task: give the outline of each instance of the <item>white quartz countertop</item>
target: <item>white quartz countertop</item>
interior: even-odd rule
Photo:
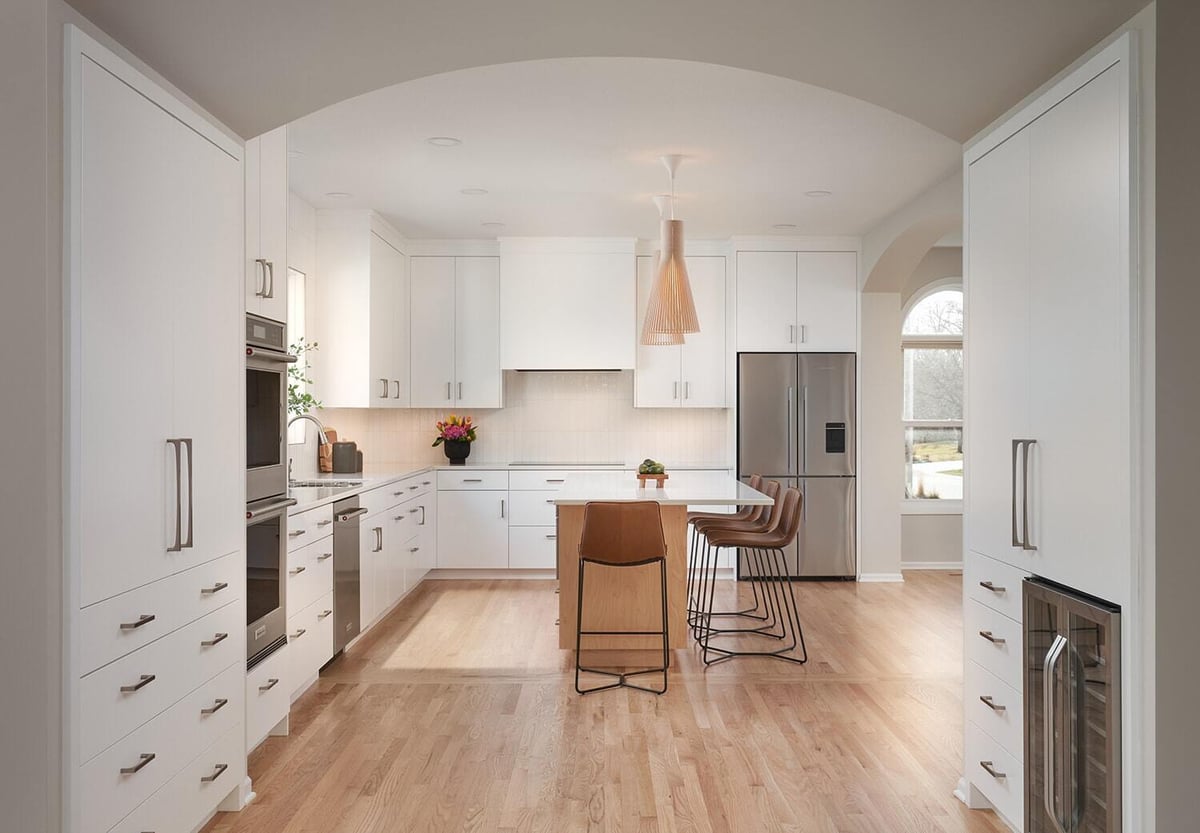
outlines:
[[[725,473],[681,470],[671,470],[663,488],[656,488],[652,480],[648,484],[649,488],[641,488],[634,474],[627,472],[591,472],[569,477],[561,490],[553,500],[556,505],[578,505],[594,501],[630,501],[653,500],[665,505],[711,505],[715,506],[750,505],[772,505],[772,499]]]
[[[325,473],[297,479],[302,485],[289,487],[288,496],[297,500],[297,504],[288,510],[291,515],[348,498],[420,473],[431,471],[439,467],[426,464],[399,465],[369,469],[359,473]]]

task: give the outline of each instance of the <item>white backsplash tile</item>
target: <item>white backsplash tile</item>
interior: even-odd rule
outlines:
[[[583,462],[637,462],[651,456],[668,464],[729,464],[732,458],[731,413],[728,409],[634,409],[633,404],[633,373],[627,372],[505,372],[505,407],[501,409],[464,409],[459,415],[471,415],[478,427],[478,438],[471,452],[471,462],[534,461],[556,463]],[[444,461],[442,449],[430,447],[435,435],[434,424],[452,411],[425,409],[326,409],[318,414],[324,423],[337,430],[339,439],[355,440],[362,448],[367,466],[403,463],[436,463]],[[315,448],[307,448],[304,455],[315,455]],[[296,464],[298,474],[309,469]]]

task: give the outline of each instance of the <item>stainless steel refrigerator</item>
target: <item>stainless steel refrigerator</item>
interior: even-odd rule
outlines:
[[[1025,770],[1025,833],[1120,833],[1122,825],[1121,794],[1120,609],[1034,577],[1023,582]]]
[[[843,353],[743,353],[738,355],[738,476],[744,480],[756,473],[781,482],[784,487],[798,487],[804,495],[801,528],[796,540],[784,551],[790,575],[797,578],[853,579],[856,575],[856,355]],[[739,558],[738,578],[752,577],[747,559]]]

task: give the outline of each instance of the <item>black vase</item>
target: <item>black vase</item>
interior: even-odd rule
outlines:
[[[448,460],[450,465],[464,465],[466,460],[470,453],[471,443],[463,440],[445,440],[442,445],[445,454]]]

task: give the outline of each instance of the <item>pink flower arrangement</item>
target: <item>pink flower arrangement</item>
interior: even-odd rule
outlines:
[[[476,438],[476,428],[473,424],[471,417],[460,417],[452,413],[445,421],[440,421],[436,423],[438,435],[432,445],[436,447],[447,441],[457,441],[474,442]]]

